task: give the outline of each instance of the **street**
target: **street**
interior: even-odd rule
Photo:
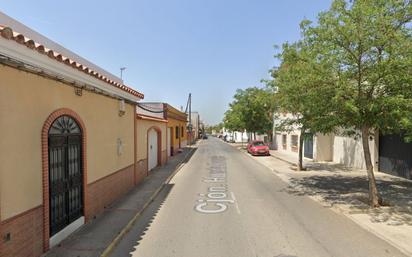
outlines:
[[[116,247],[110,256],[114,257],[137,256],[141,257],[184,256],[226,257],[231,256],[312,256],[316,257],[327,256],[404,256],[401,252],[382,240],[358,226],[347,218],[324,207],[305,196],[293,195],[286,192],[287,185],[274,175],[271,171],[231,146],[215,138],[211,138],[201,142],[197,150],[190,160],[177,174],[144,212],[131,230]]]

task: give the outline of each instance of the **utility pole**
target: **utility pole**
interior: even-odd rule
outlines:
[[[189,112],[189,120],[188,124],[189,138],[190,136],[189,141],[189,145],[193,144],[192,143],[192,130],[191,113],[191,93],[189,93],[189,95],[186,107],[185,113]]]
[[[123,82],[123,71],[126,70],[126,67],[121,67],[120,70],[120,77]]]

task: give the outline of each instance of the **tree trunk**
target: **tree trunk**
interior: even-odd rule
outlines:
[[[367,171],[369,186],[369,202],[371,207],[379,207],[381,202],[381,199],[379,195],[373,170],[373,165],[371,160],[371,156],[369,146],[369,128],[364,126],[361,130],[362,134],[362,142],[363,148],[366,167]]]
[[[302,132],[299,137],[298,155],[298,161],[297,170],[300,171],[304,170],[303,165],[303,155],[302,157],[303,150],[304,134],[303,132]]]
[[[271,146],[269,147],[273,149],[273,131],[268,131],[267,135],[268,133],[268,145]]]

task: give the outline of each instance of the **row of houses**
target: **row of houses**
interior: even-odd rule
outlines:
[[[261,140],[267,143],[269,143],[269,138],[267,134],[260,134],[248,133],[246,130],[242,132],[240,131],[233,131],[229,130],[224,127],[223,127],[221,131],[219,133],[223,136],[226,141],[230,142],[241,143],[245,143],[254,140]]]
[[[347,136],[342,130],[335,133],[324,134],[318,133],[314,134],[306,133],[303,148],[303,154],[305,158],[319,162],[329,162],[341,164],[347,167],[358,169],[366,169],[363,151],[362,141],[360,135]],[[405,178],[412,179],[412,143],[404,142],[402,135],[385,135],[376,130],[375,134],[369,137],[369,145],[374,171],[378,171]],[[276,128],[284,119],[292,118],[290,114],[283,113],[274,115],[274,125],[273,134],[270,136],[266,134],[262,135],[254,135],[246,132],[230,131],[224,128],[221,133],[227,136],[227,140],[239,143],[251,140],[261,140],[269,144],[271,148],[287,155],[298,157],[300,130],[296,128],[289,131],[277,131]]]
[[[320,162],[330,162],[342,164],[345,166],[360,169],[366,169],[362,143],[360,136],[347,136],[343,133],[338,133],[322,134],[318,133],[314,134],[307,134],[303,146],[303,154],[305,158]],[[385,135],[378,132],[369,137],[369,146],[371,154],[371,158],[374,170],[409,179],[412,179],[412,143],[404,142],[402,135]],[[276,132],[274,136],[273,148],[281,152],[298,154],[298,139],[300,135],[300,131],[294,131],[292,132]]]
[[[309,133],[306,134],[303,146],[303,154],[305,158],[320,162],[331,162],[358,169],[366,169],[362,143],[360,133],[349,136],[343,130],[333,133],[325,134],[317,133],[313,134]],[[373,167],[374,171],[378,171],[405,178],[412,179],[412,143],[405,142],[402,135],[384,134],[376,130],[374,134],[369,136],[369,145]],[[273,148],[281,152],[298,155],[299,136],[301,135],[301,131],[297,128],[289,132],[273,130]],[[274,128],[281,123],[283,119],[290,118],[288,114],[279,114],[274,116]]]
[[[145,95],[124,84],[122,80],[0,12],[0,130],[2,137],[0,145],[0,257],[38,257],[57,244],[71,233],[103,212],[104,208],[140,183],[155,167],[165,164],[170,157],[179,153],[184,146],[195,139],[187,129],[187,114],[165,103],[140,103]]]

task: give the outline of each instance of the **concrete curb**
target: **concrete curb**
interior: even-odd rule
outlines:
[[[271,154],[270,156],[277,159],[287,163],[291,165],[295,165],[296,167],[296,163],[290,161],[285,159],[278,156],[273,155]]]
[[[338,214],[342,215],[346,217],[359,226],[377,237],[388,243],[397,249],[401,252],[408,256],[412,256],[412,252],[408,249],[397,243],[397,241],[392,238],[385,236],[385,234],[380,231],[373,228],[359,221],[348,213],[348,208],[343,206],[337,205],[330,205],[323,197],[318,195],[314,196],[308,195],[307,197],[325,207],[327,207],[332,211]],[[270,170],[280,179],[287,184],[292,185],[288,180],[289,176],[280,172],[276,171],[276,169],[272,168],[267,165],[256,160],[246,152],[239,149],[235,146],[231,145],[233,147],[250,158],[256,161]],[[289,161],[279,157],[272,155],[270,156],[286,163],[294,165]],[[357,200],[360,205],[369,206],[362,202]]]
[[[172,173],[158,189],[153,193],[149,199],[144,205],[143,207],[128,223],[104,250],[100,257],[108,257],[117,245],[130,230],[141,215],[146,209],[154,200],[160,192],[170,181],[184,165],[184,163],[190,155],[194,150],[196,148],[192,147],[191,149],[185,156],[181,161],[176,168]],[[193,146],[198,146],[198,143]]]

